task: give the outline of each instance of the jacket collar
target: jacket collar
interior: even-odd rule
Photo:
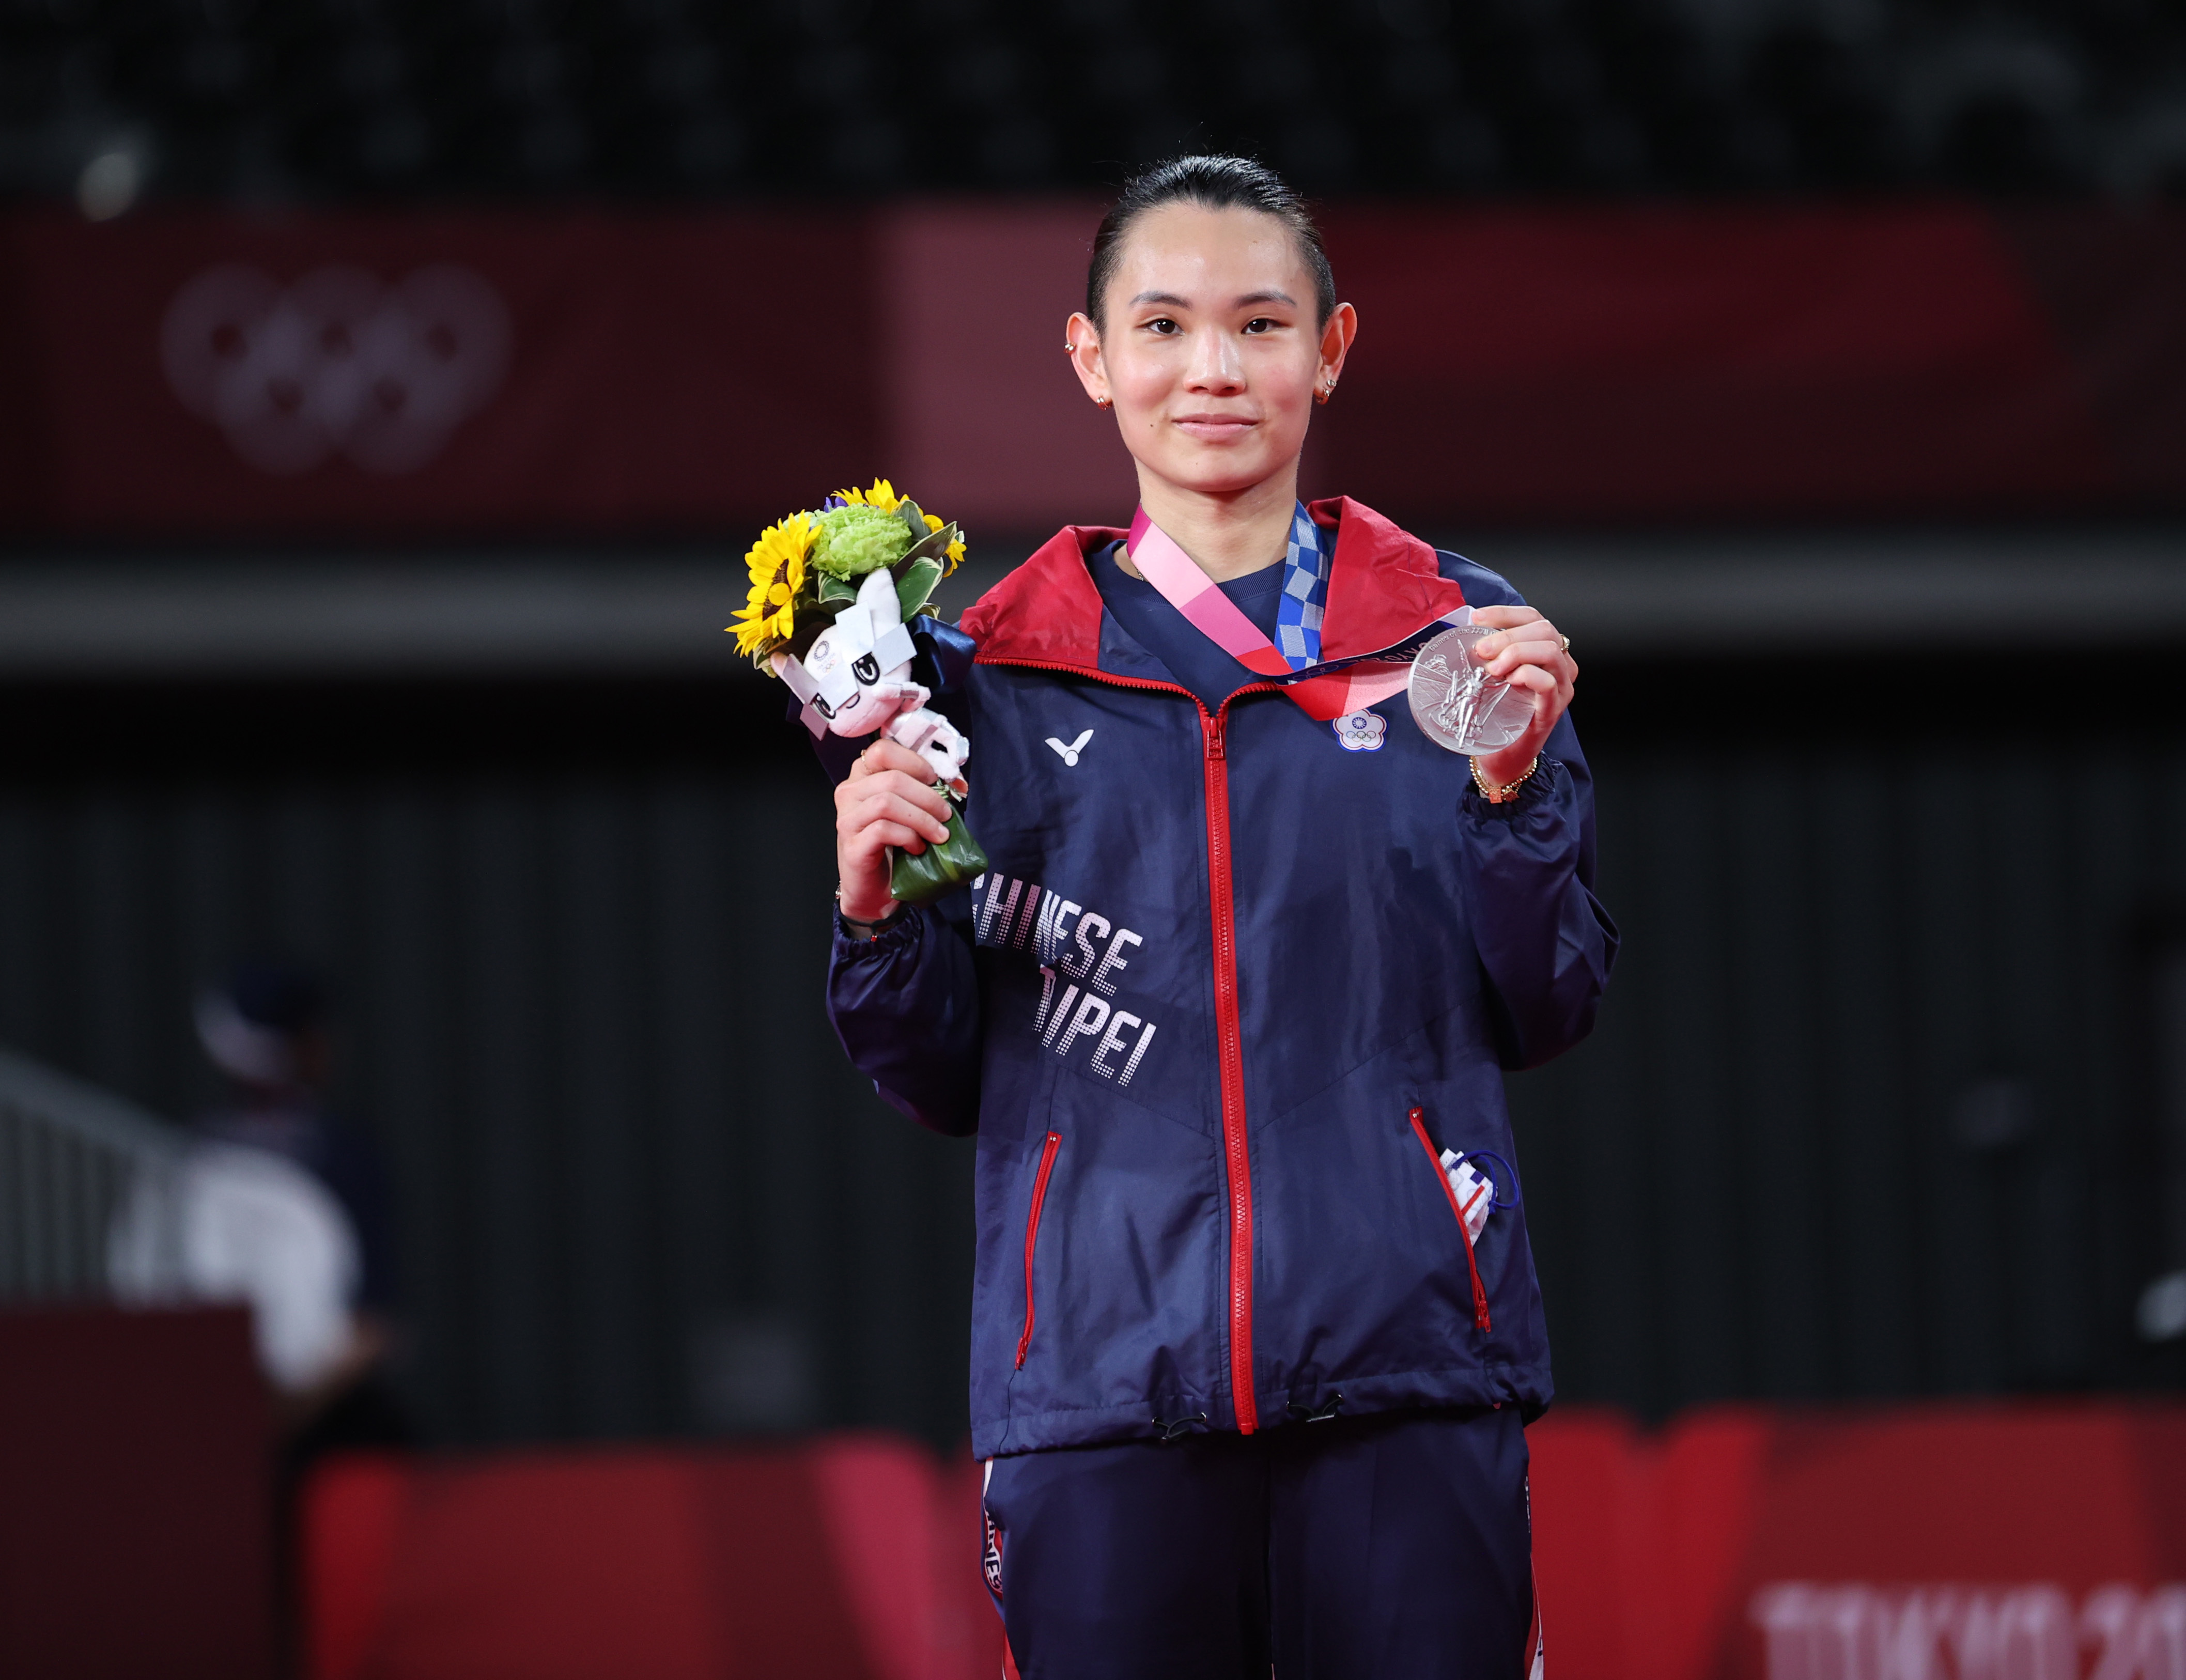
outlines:
[[[1460,587],[1439,575],[1434,550],[1363,504],[1346,496],[1309,503],[1309,512],[1319,524],[1337,530],[1323,623],[1322,664],[1359,658],[1394,646],[1465,602]],[[1128,536],[1125,529],[1068,525],[965,612],[959,627],[978,644],[978,663],[1023,663],[1099,670],[1103,603],[1086,564],[1089,553]]]

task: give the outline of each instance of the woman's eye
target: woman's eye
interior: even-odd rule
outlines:
[[[1159,317],[1145,323],[1147,328],[1157,333],[1172,334],[1179,330],[1177,323],[1167,317]]]
[[[1257,317],[1247,322],[1243,330],[1247,333],[1263,333],[1274,329],[1278,323],[1266,317]]]

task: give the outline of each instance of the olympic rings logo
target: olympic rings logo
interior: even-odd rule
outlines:
[[[492,398],[506,372],[512,338],[507,311],[494,288],[468,268],[438,264],[418,269],[391,285],[355,266],[324,266],[284,288],[257,268],[227,265],[203,272],[182,288],[166,311],[160,339],[163,366],[174,393],[188,409],[217,425],[242,459],[266,473],[291,477],[311,470],[338,454],[370,473],[390,475],[414,472],[439,455],[458,425]]]

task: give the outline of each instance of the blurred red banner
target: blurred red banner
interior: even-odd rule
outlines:
[[[2124,491],[2066,349],[1993,218],[1966,209],[1773,209],[1512,211],[1407,222],[1381,215],[1335,217],[1328,232],[1365,323],[1341,413],[1331,407],[1329,474],[1377,506],[1459,509],[1487,518],[1606,520],[1901,513],[2088,504]]]
[[[1606,1408],[1559,1408],[1528,1431],[1530,1504],[1547,1671],[1562,1680],[2186,1680],[2186,1408],[2114,1401],[1815,1408],[1724,1407],[1696,1411],[1656,1434]],[[1001,1634],[979,1573],[979,1466],[885,1436],[842,1435],[754,1448],[687,1448],[356,1459],[320,1470],[304,1499],[300,1549],[311,1680],[499,1674],[839,1677],[839,1680],[988,1680],[1001,1669]]]
[[[844,212],[282,215],[162,211],[98,227],[38,215],[0,223],[0,518],[18,533],[293,537],[709,534],[816,499],[841,483],[888,473],[960,520],[1017,533],[1127,514],[1133,479],[1112,424],[1083,399],[1060,350],[1098,206],[1065,203],[915,204]],[[1420,524],[1618,523],[2175,508],[2186,501],[2186,218],[2088,209],[2003,214],[1942,204],[1873,207],[1333,208],[1326,221],[1341,291],[1359,307],[1363,329],[1337,401],[1320,417],[1308,456],[1308,492],[1345,491]]]
[[[274,1436],[272,1401],[254,1359],[249,1310],[238,1307],[164,1310],[13,1303],[0,1313],[0,1672],[13,1680],[269,1680],[277,1673]]]
[[[1724,1407],[1696,1411],[1653,1436],[1613,1411],[1560,1407],[1529,1432],[1536,1562],[1546,1644],[1559,1680],[2186,1680],[2186,1412],[2172,1403],[1937,1403],[1858,1410]]]
[[[978,1564],[980,1467],[966,1459],[945,1466],[916,1442],[849,1433],[763,1446],[541,1451],[495,1455],[362,1456],[334,1460],[316,1472],[303,1499],[299,1529],[305,1680],[475,1680],[490,1676],[647,1677],[659,1680],[991,1680],[1002,1671],[1002,1627],[984,1588]]]
[[[872,456],[876,389],[870,229],[808,216],[748,213],[731,217],[157,216],[102,227],[42,219],[14,224],[4,238],[16,339],[3,354],[9,416],[0,483],[10,524],[80,533],[357,535],[677,531],[710,529],[866,466]]]

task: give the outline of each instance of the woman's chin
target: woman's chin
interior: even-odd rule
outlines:
[[[1278,458],[1263,446],[1202,445],[1166,454],[1163,460],[1146,462],[1160,477],[1182,490],[1210,496],[1235,494],[1254,488],[1290,462]]]

